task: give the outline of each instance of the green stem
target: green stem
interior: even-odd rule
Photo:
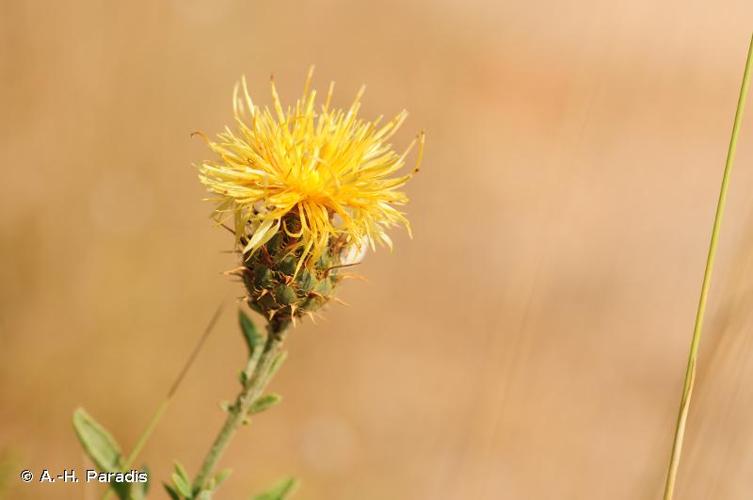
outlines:
[[[716,252],[719,233],[727,196],[730,174],[734,160],[741,122],[749,85],[751,68],[753,64],[753,37],[751,37],[742,83],[726,160],[711,236],[706,264],[696,316],[684,382],[682,396],[675,431],[671,456],[666,480],[663,500],[671,500],[673,495],[679,466],[688,414],[694,385],[698,353],[705,311]]]
[[[262,352],[257,364],[246,369],[251,372],[250,377],[238,395],[234,403],[227,410],[228,415],[203,462],[193,483],[194,492],[206,489],[209,479],[235,433],[246,421],[250,407],[262,394],[275,370],[275,365],[280,358],[282,345],[284,337],[284,329],[268,328],[268,335]]]

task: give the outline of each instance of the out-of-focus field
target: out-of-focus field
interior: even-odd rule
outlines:
[[[223,418],[217,402],[234,396],[244,353],[232,303],[243,291],[219,273],[235,265],[229,234],[208,223],[210,209],[191,165],[209,156],[201,140],[189,138],[195,129],[213,133],[231,121],[231,86],[244,73],[257,103],[268,103],[268,77],[273,71],[285,102],[298,96],[309,63],[316,63],[316,86],[337,80],[335,103],[347,106],[360,83],[368,83],[363,110],[368,118],[409,108],[411,115],[395,142],[401,148],[423,127],[428,132],[424,168],[408,188],[415,238],[395,231],[396,250],[371,253],[360,270],[370,281],[346,283],[340,294],[351,306],[331,306],[318,326],[306,321],[289,336],[290,357],[273,386],[285,403],[258,418],[234,441],[223,463],[235,469],[218,498],[244,498],[290,472],[303,480],[299,500],[588,499],[654,499],[660,496],[713,212],[753,16],[751,2],[444,1],[200,2],[4,1],[0,3],[0,459],[6,499],[96,498],[97,490],[69,485],[22,485],[18,471],[87,466],[69,423],[72,410],[82,404],[130,449],[220,301],[230,304],[143,456],[156,480],[167,478],[173,458],[195,471]],[[753,329],[753,109],[743,129],[723,233],[677,499],[749,499],[753,490]]]

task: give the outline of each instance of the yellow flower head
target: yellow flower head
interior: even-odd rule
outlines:
[[[366,121],[358,117],[363,87],[348,110],[330,108],[334,83],[330,83],[326,99],[321,106],[316,106],[316,91],[310,89],[313,67],[309,71],[301,98],[292,106],[284,110],[272,80],[271,87],[273,107],[260,108],[251,101],[244,78],[235,88],[233,99],[235,130],[228,128],[213,141],[207,140],[210,149],[218,155],[218,160],[204,162],[200,167],[200,181],[217,197],[216,217],[220,220],[232,214],[237,241],[244,244],[243,253],[253,253],[281,231],[296,241],[301,253],[301,262],[308,258],[315,259],[324,252],[333,237],[340,237],[350,246],[367,242],[373,249],[376,241],[391,247],[391,241],[385,230],[391,226],[404,225],[410,233],[409,220],[395,207],[407,204],[408,198],[399,189],[418,171],[424,142],[423,132],[402,154],[396,153],[388,142],[407,117],[404,110],[389,122],[380,126],[381,117],[373,121]],[[406,157],[417,141],[419,145],[416,166],[410,174],[395,175],[404,166]]]

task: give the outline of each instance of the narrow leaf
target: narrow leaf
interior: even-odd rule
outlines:
[[[196,496],[196,500],[211,500],[213,495],[212,491],[208,490],[203,490]]]
[[[262,396],[255,400],[251,405],[249,409],[249,414],[254,414],[262,412],[274,406],[280,402],[282,398],[280,395],[273,393],[266,395]]]
[[[131,486],[132,491],[131,494],[132,495],[130,500],[143,500],[147,498],[148,488],[147,483],[132,483]]]
[[[281,351],[276,355],[272,361],[268,370],[267,377],[268,380],[272,378],[283,364],[287,357],[287,351]]]
[[[239,309],[239,323],[245,340],[249,351],[249,358],[253,357],[255,351],[260,345],[262,338],[253,322],[243,311]]]
[[[179,461],[175,461],[174,466],[175,473],[179,475],[185,482],[190,484],[190,479],[188,474],[186,470]]]
[[[143,465],[141,470],[145,472],[146,473],[146,477],[147,479],[145,483],[138,483],[142,485],[143,489],[144,496],[146,497],[146,495],[149,491],[151,486],[151,483],[149,479],[151,477],[151,473],[149,469],[146,465]]]
[[[100,470],[107,472],[115,472],[119,471],[121,464],[122,453],[119,446],[111,434],[99,424],[82,408],[78,408],[74,413],[73,418],[73,425],[76,433],[83,447],[87,454]]]
[[[181,500],[181,497],[175,489],[170,485],[166,483],[163,483],[163,486],[166,491],[172,500]]]
[[[278,483],[272,488],[265,492],[253,497],[253,500],[286,500],[297,489],[298,483],[297,479],[291,477],[283,480]]]
[[[111,481],[109,484],[111,488],[115,493],[119,500],[132,500],[131,489],[131,483]]]
[[[134,483],[132,486],[131,498],[128,500],[145,500],[147,497],[145,489],[143,483]]]
[[[172,474],[173,482],[178,492],[183,496],[189,498],[192,496],[192,491],[190,485],[181,475],[176,472]]]
[[[127,490],[127,495],[124,500],[142,500],[146,499],[147,487],[146,483],[134,482],[136,483],[119,483],[121,484],[125,484],[128,486]]]
[[[233,471],[230,469],[223,469],[216,474],[214,478],[215,484],[215,489],[219,487],[230,475]]]

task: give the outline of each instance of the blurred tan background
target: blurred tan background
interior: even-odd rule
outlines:
[[[209,208],[191,165],[209,156],[202,141],[188,137],[197,128],[212,133],[230,121],[232,84],[245,73],[257,103],[269,103],[267,79],[273,71],[286,102],[298,96],[308,64],[317,64],[316,86],[336,80],[336,103],[347,106],[360,83],[368,83],[363,112],[368,118],[409,108],[411,116],[395,142],[402,148],[421,127],[429,134],[423,172],[408,187],[415,239],[395,231],[396,251],[371,254],[361,268],[369,283],[348,282],[340,292],[351,307],[332,306],[318,326],[305,321],[289,338],[290,358],[273,386],[285,402],[238,435],[223,463],[235,469],[218,498],[244,498],[290,473],[303,479],[299,500],[588,499],[658,499],[665,470],[711,223],[753,15],[751,2],[443,1],[287,1],[57,2],[2,0],[0,10],[0,458],[6,499],[96,498],[97,490],[68,485],[24,485],[18,471],[87,466],[69,423],[72,410],[82,404],[130,449],[220,301],[230,304],[143,456],[158,481],[166,478],[174,458],[194,472],[224,417],[216,403],[234,396],[243,353],[232,300],[243,291],[219,273],[234,266],[229,235],[208,223]],[[702,350],[701,365],[677,499],[747,499],[753,497],[753,340],[753,194],[753,108],[743,129]]]

